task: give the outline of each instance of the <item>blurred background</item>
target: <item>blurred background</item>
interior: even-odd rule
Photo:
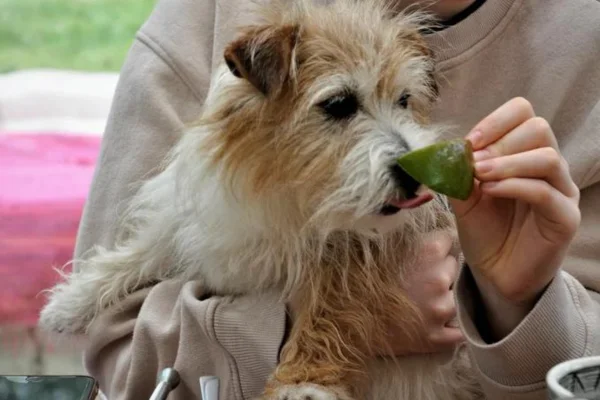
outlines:
[[[59,278],[54,268],[64,266],[72,257],[77,229],[91,180],[119,71],[136,32],[152,11],[155,0],[0,0],[0,374],[63,374],[82,373],[80,343],[71,342],[53,346],[36,328],[37,318],[44,301],[43,291],[52,286]]]

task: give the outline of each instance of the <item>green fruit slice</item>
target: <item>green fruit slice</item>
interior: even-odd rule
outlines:
[[[397,161],[401,168],[414,179],[434,191],[455,199],[466,200],[470,195],[473,189],[474,179],[474,166],[472,143],[463,139],[455,139],[441,142],[409,152],[402,156]]]

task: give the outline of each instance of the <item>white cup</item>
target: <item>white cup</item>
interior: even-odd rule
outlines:
[[[600,356],[593,356],[574,359],[563,362],[553,367],[546,375],[546,380],[550,399],[592,400],[600,400]]]

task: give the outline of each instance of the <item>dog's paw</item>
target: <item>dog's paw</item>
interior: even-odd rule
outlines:
[[[40,329],[50,334],[77,335],[85,332],[95,313],[95,298],[89,291],[85,297],[83,292],[78,289],[76,285],[69,285],[62,283],[51,290],[47,292],[48,298],[47,304],[41,309],[38,325]]]
[[[38,325],[40,329],[47,333],[52,334],[75,335],[84,333],[86,329],[88,320],[81,318],[74,318],[61,307],[54,303],[50,303],[41,310],[40,316],[38,321]]]
[[[323,386],[309,383],[301,383],[303,384],[291,385],[283,385],[269,390],[268,394],[264,395],[260,400],[354,400],[346,391],[340,388]]]

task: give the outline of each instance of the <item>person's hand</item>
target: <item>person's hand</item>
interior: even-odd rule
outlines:
[[[507,102],[477,124],[466,138],[472,142],[474,148],[476,179],[474,192],[466,201],[450,200],[457,220],[459,236],[463,253],[484,298],[488,292],[488,303],[511,303],[528,312],[560,268],[568,248],[580,224],[579,191],[570,174],[568,165],[559,152],[556,138],[547,121],[536,116],[530,103],[522,98],[516,98]]]
[[[399,326],[390,327],[389,334],[387,339],[395,356],[435,352],[449,350],[464,340],[461,330],[454,323],[456,315],[456,308],[452,290],[452,286],[457,276],[459,269],[458,261],[451,253],[454,243],[453,237],[445,232],[437,232],[430,235],[425,241],[416,263],[407,273],[401,286],[420,311],[423,325],[418,328],[418,333],[408,338],[402,333],[405,327]]]

